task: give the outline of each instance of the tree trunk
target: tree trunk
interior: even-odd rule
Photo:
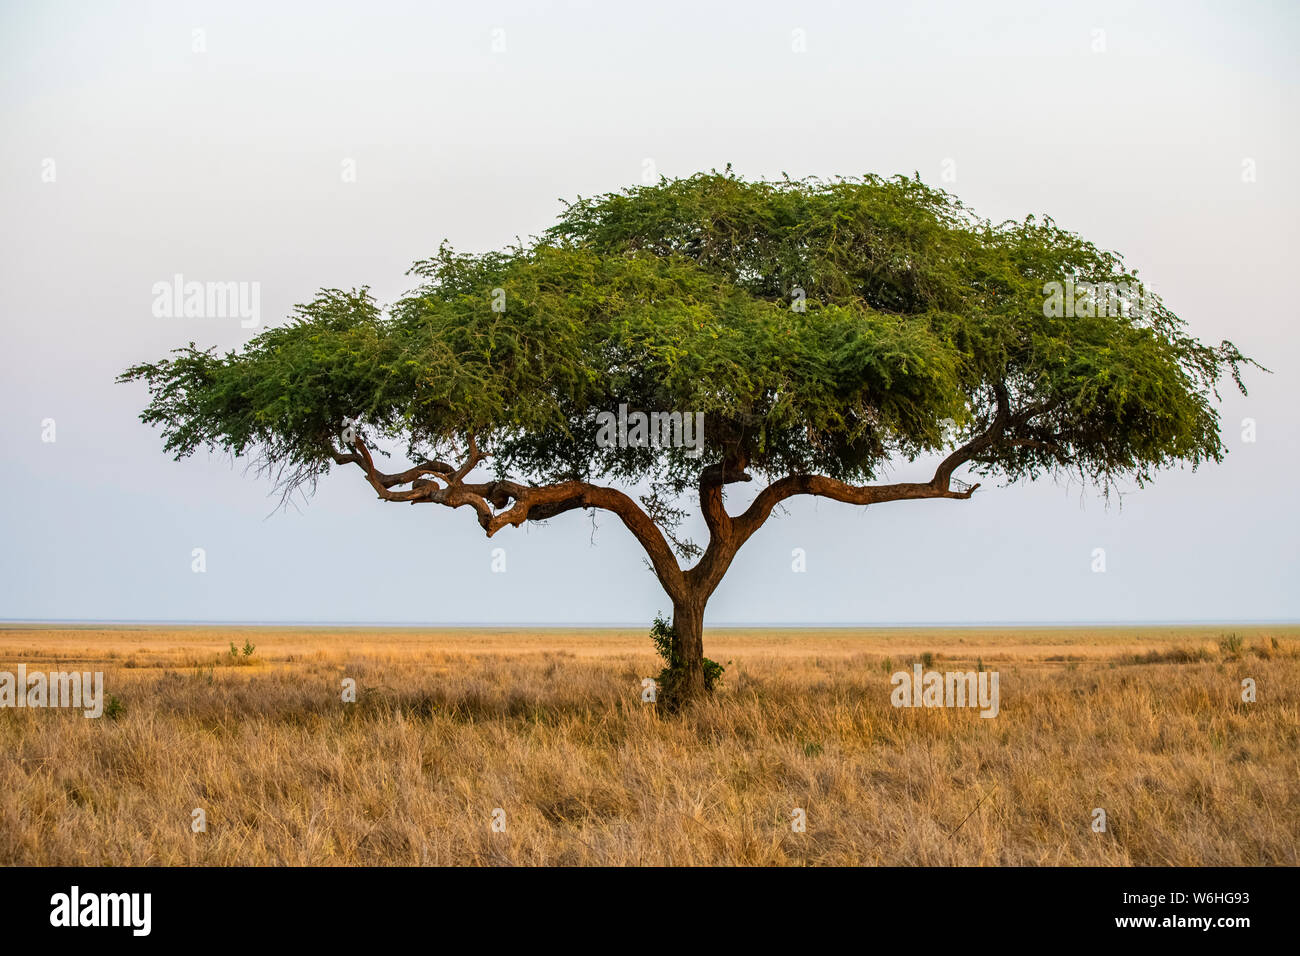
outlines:
[[[680,668],[680,677],[676,687],[677,702],[683,704],[705,697],[707,693],[705,684],[703,663],[704,659],[702,635],[704,607],[704,600],[674,601],[673,626],[675,639],[674,655]]]

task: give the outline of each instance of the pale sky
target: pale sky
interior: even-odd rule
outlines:
[[[670,606],[617,519],[576,514],[486,540],[470,511],[379,503],[354,470],[330,476],[305,508],[275,514],[270,484],[206,454],[175,464],[136,416],[147,400],[143,386],[113,384],[122,368],[190,341],[232,349],[256,333],[235,320],[154,317],[152,286],[172,278],[260,283],[262,325],[277,323],[319,287],[367,285],[387,303],[412,285],[404,271],[444,240],[479,252],[543,230],[565,199],[728,164],[747,177],[917,173],[996,220],[1043,212],[1101,246],[1118,250],[1205,341],[1228,337],[1275,372],[1250,375],[1250,398],[1224,391],[1225,464],[1169,474],[1111,507],[1077,487],[986,485],[972,501],[899,502],[867,509],[799,499],[748,543],[709,606],[706,624],[1297,620],[1298,307],[1293,287],[1300,217],[1296,7],[1293,3],[603,3],[223,3],[5,3],[0,8],[1,401],[0,619],[642,624]],[[896,478],[930,476],[920,463],[898,467]],[[206,550],[206,573],[192,572],[192,549]],[[807,572],[792,571],[792,549],[805,550]],[[505,548],[506,572],[491,571],[496,547]],[[1105,549],[1106,572],[1092,572],[1095,548]],[[1246,417],[1255,419],[1256,442],[1241,439]],[[55,442],[42,441],[45,419],[55,420]]]

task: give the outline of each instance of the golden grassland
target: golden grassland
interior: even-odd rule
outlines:
[[[0,865],[559,864],[1296,865],[1300,855],[1300,627],[1118,628],[706,630],[706,653],[728,666],[717,697],[674,719],[641,702],[641,679],[659,670],[645,631],[559,629],[31,628],[0,629],[0,670],[102,670],[116,716],[92,720],[70,710],[0,709]],[[924,659],[936,670],[992,669],[1000,673],[1000,714],[987,720],[972,709],[895,709],[888,675]],[[357,703],[340,700],[345,676],[357,681]],[[1257,681],[1257,702],[1242,702],[1241,681]],[[1107,811],[1107,832],[1092,832],[1094,807]],[[207,813],[207,832],[190,831],[195,807]],[[792,832],[791,813],[806,810],[807,832]],[[495,808],[505,811],[505,832],[490,828]],[[228,652],[248,640],[256,647],[251,657]]]

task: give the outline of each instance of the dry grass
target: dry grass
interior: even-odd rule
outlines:
[[[729,665],[721,694],[681,719],[664,719],[640,701],[640,679],[657,670],[645,633],[605,631],[0,630],[0,667],[104,670],[106,690],[127,708],[118,719],[87,720],[69,711],[0,710],[0,864],[978,864],[1227,865],[1300,863],[1300,633],[1295,629],[1239,629],[1240,649],[1215,628],[1075,630],[709,631],[705,651]],[[1000,671],[1001,713],[984,720],[973,710],[899,710],[889,704],[889,675],[927,653],[938,670],[984,667]],[[258,649],[250,662],[234,663],[226,650],[250,637]],[[358,681],[358,703],[340,703],[343,677]],[[1258,703],[1241,702],[1241,678],[1258,681]],[[1108,811],[1108,833],[1089,829],[1095,806]],[[207,811],[207,833],[190,832],[191,810]],[[807,810],[807,833],[790,830],[794,807]],[[492,833],[489,818],[498,806],[506,813],[506,832]]]

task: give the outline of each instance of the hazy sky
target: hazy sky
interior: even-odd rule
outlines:
[[[304,509],[274,514],[269,484],[214,456],[173,463],[137,415],[147,398],[143,386],[113,384],[120,369],[189,341],[230,349],[256,333],[233,318],[155,318],[153,284],[172,280],[260,282],[262,325],[277,323],[321,286],[368,285],[385,302],[411,287],[404,271],[445,239],[467,252],[496,247],[545,228],[564,199],[727,164],[747,176],[919,173],[995,220],[1042,212],[1128,259],[1202,339],[1231,338],[1275,372],[1250,377],[1250,398],[1224,392],[1225,464],[1171,473],[1112,507],[1076,486],[987,486],[971,501],[900,502],[869,508],[798,499],[748,543],[709,606],[706,622],[843,623],[1297,619],[1297,305],[1297,6],[1292,3],[533,3],[5,3],[0,14],[0,276],[3,280],[0,509],[0,618],[478,623],[645,623],[668,603],[617,519],[576,514],[486,540],[470,511],[379,503],[354,471],[331,475]],[[901,479],[930,475],[920,462],[895,469]],[[206,573],[192,572],[192,549],[206,550]],[[792,549],[805,549],[807,572],[792,571]],[[506,573],[492,573],[495,547],[505,548]],[[1257,441],[1241,440],[1245,417],[1256,420]],[[1094,548],[1105,548],[1106,572],[1093,572]]]

